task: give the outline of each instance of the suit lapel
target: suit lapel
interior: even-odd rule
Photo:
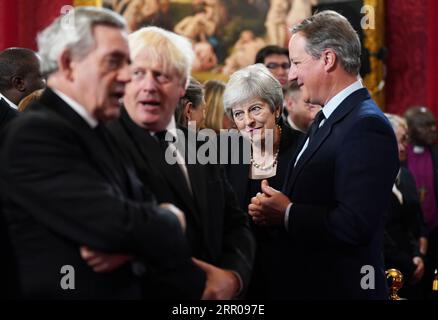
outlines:
[[[209,179],[214,178],[220,178],[217,176],[211,176],[209,168],[213,169],[210,165],[206,164],[204,165],[196,162],[195,164],[187,164],[187,167],[193,195],[193,198],[196,205],[196,214],[198,215],[198,219],[202,222],[204,228],[202,230],[206,231],[211,230],[213,226],[209,225],[210,223],[209,217],[211,213],[209,209],[213,205],[208,202],[208,194],[211,193],[218,192],[218,190],[214,190],[208,184]],[[188,159],[197,159],[197,153],[200,146],[211,140],[204,141],[204,140],[198,142],[198,131],[192,136],[196,137],[195,143],[195,147],[187,147],[190,142],[186,138],[186,163],[188,163]],[[186,137],[189,137],[188,129],[180,127],[179,129],[183,131]],[[205,240],[213,236],[204,232]],[[217,152],[218,151],[210,149],[209,151]],[[244,180],[247,181],[247,175]]]
[[[199,224],[203,226],[202,230],[210,230],[209,225],[208,213],[207,204],[207,188],[203,166],[199,164],[187,164],[187,169],[192,191],[192,196],[188,192],[186,197],[184,197],[186,201],[189,201],[195,219]]]
[[[291,173],[289,169],[297,155],[297,151],[301,150],[300,145],[304,144],[304,134],[297,130],[289,128],[286,124],[282,126],[282,131],[280,149],[278,164],[277,173],[283,175],[282,186],[284,191],[284,186],[287,182],[290,174]]]
[[[19,112],[11,107],[10,106],[4,99],[0,98],[0,128],[4,126],[8,121],[15,117],[19,115]]]
[[[363,88],[354,92],[345,99],[335,110],[325,122],[318,130],[299,159],[295,167],[293,167],[298,154],[292,159],[291,166],[292,166],[288,175],[288,180],[284,181],[287,185],[286,194],[289,194],[298,175],[315,153],[329,136],[334,125],[341,120],[348,114],[361,102],[369,97],[367,89]],[[308,137],[307,135],[303,143],[304,144]]]
[[[105,146],[90,126],[66,103],[51,90],[47,88],[40,99],[40,104],[35,104],[30,106],[29,109],[32,110],[42,111],[44,109],[49,110],[68,123],[80,138],[89,155],[96,165],[96,168],[103,173],[106,177],[110,178],[120,186],[126,188],[124,181],[121,177],[122,172],[114,165],[114,161]]]
[[[193,202],[193,199],[188,188],[185,178],[178,164],[170,165],[166,163],[165,156],[160,148],[159,144],[155,140],[149,133],[148,131],[140,127],[133,122],[125,110],[122,110],[122,120],[124,124],[133,135],[134,139],[138,142],[136,145],[138,149],[133,151],[138,151],[141,155],[148,163],[150,168],[155,168],[153,174],[157,184],[165,182],[173,191],[173,192],[193,214],[195,221],[200,224],[200,220]],[[195,183],[191,179],[192,190]]]

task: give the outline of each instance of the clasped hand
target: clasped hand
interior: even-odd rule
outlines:
[[[267,180],[263,180],[261,183],[261,187],[262,193],[259,193],[251,199],[251,202],[248,207],[248,212],[252,218],[254,222],[258,225],[265,226],[273,226],[284,225],[284,218],[285,212],[288,206],[291,202],[288,197],[279,191],[269,186]]]

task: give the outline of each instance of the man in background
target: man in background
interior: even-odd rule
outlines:
[[[6,123],[16,116],[19,102],[25,97],[36,90],[41,89],[45,86],[45,81],[40,72],[40,60],[34,51],[24,48],[8,48],[0,53],[0,128],[3,128]]]
[[[287,114],[286,122],[292,129],[306,133],[314,119],[316,114],[321,110],[321,106],[313,104],[306,102],[305,94],[303,94],[297,82],[298,81],[290,81],[286,86],[284,93],[285,107]]]

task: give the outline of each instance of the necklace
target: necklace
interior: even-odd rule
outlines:
[[[268,165],[263,165],[256,163],[254,159],[253,160],[253,155],[251,151],[251,156],[250,161],[253,167],[265,171],[275,167],[276,166],[278,162],[278,158],[280,142],[278,145],[276,152],[274,154],[273,161]],[[277,126],[277,127],[279,131],[279,136],[281,140],[281,138],[282,129],[278,124]]]

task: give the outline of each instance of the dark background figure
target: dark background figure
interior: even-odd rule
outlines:
[[[409,299],[421,299],[423,295],[422,289],[420,283],[423,277],[425,268],[423,259],[426,253],[424,245],[424,241],[426,241],[426,228],[414,179],[406,167],[402,166],[393,187],[391,198],[386,218],[384,247],[385,251],[385,265],[386,269],[394,268],[401,271],[405,279],[403,287],[399,294],[401,297]],[[390,114],[386,114],[391,123],[397,138],[400,162],[405,160],[407,143],[407,126],[403,118]]]
[[[261,63],[265,65],[274,76],[280,83],[284,89],[288,81],[288,75],[290,67],[289,53],[287,48],[285,48],[273,45],[270,45],[263,48],[256,53],[255,63]]]
[[[204,89],[202,84],[191,76],[189,84],[187,88],[183,97],[179,101],[177,106],[175,110],[175,118],[177,125],[184,127],[188,127],[189,122],[191,126],[196,126],[196,131],[204,127],[206,105],[204,97]]]
[[[45,81],[40,72],[40,60],[34,51],[24,48],[8,48],[0,53],[0,128],[4,127],[6,123],[16,116],[19,102],[25,97],[34,91],[45,87]]]
[[[305,93],[301,89],[297,81],[290,81],[284,90],[285,109],[287,110],[287,114],[286,123],[293,129],[305,133],[307,132],[315,117],[317,113],[321,110],[321,106],[319,105],[312,104],[306,101],[307,98]]]
[[[407,159],[406,163],[415,180],[427,228],[428,236],[428,247],[426,259],[426,273],[424,279],[424,284],[427,298],[432,296],[431,289],[434,269],[438,267],[438,167],[438,148],[436,145],[437,134],[436,123],[436,119],[432,112],[427,108],[423,106],[416,106],[408,109],[404,115],[407,121],[410,143],[407,149]]]
[[[22,99],[28,94],[36,90],[44,87],[45,82],[40,73],[40,61],[36,54],[31,50],[23,48],[8,48],[0,53],[0,130],[2,131],[7,124],[18,115],[17,106]],[[15,257],[11,248],[7,228],[4,222],[3,212],[0,212],[0,252],[4,253],[0,269],[0,274],[5,277],[1,282],[5,284],[4,288],[1,292],[1,296],[8,298],[14,298],[18,297],[18,281],[16,271]]]

